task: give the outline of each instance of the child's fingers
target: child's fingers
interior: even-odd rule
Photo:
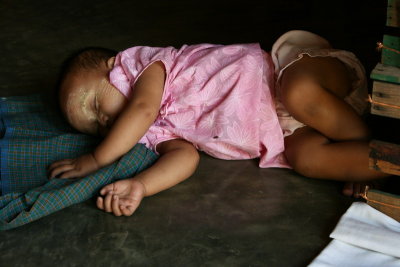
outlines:
[[[74,167],[75,166],[67,164],[69,165],[62,165],[50,170],[50,172],[49,177],[52,178],[56,177],[62,173],[65,173],[70,171],[74,169]],[[65,178],[67,178],[66,176]]]
[[[131,216],[134,212],[135,210],[130,206],[125,206],[122,205],[121,204],[120,209],[122,213],[122,215],[127,216]]]
[[[100,195],[104,196],[105,195],[109,193],[114,191],[114,183],[107,185],[103,187],[100,191]]]
[[[120,205],[127,206],[138,206],[138,204],[136,204],[137,202],[138,201],[131,198],[121,198],[119,202],[120,202]]]
[[[119,216],[118,217],[122,215],[122,213],[119,206],[119,197],[117,195],[113,195],[112,200],[111,207],[113,212],[115,216]]]
[[[128,216],[132,215],[136,210],[140,204],[141,201],[140,200],[130,199],[120,199],[119,204],[121,208],[123,215]],[[123,206],[124,208],[124,209],[122,208]]]
[[[111,204],[113,195],[111,194],[107,194],[104,199],[104,210],[109,213],[113,212],[112,211],[112,206]]]
[[[74,167],[73,169],[63,172],[60,176],[59,174],[59,178],[62,179],[74,178],[83,177],[84,175],[79,171],[77,171]]]
[[[104,199],[102,197],[98,197],[96,203],[97,207],[102,210],[104,210]]]
[[[115,216],[120,216],[123,214],[120,209],[119,206],[119,201],[118,196],[113,196],[111,194],[107,196],[111,196],[113,197],[108,199],[111,199],[111,208]],[[112,212],[106,210],[110,210],[110,209],[105,207],[105,199],[101,197],[98,197],[96,203],[97,207],[102,210],[104,210],[107,212]]]
[[[67,165],[72,163],[73,161],[73,159],[64,159],[62,160],[56,161],[52,163],[49,167],[50,170],[58,167],[63,165]]]

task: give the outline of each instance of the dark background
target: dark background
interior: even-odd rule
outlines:
[[[294,0],[249,0],[245,1],[207,0],[200,1],[180,0],[165,1],[161,0],[139,1],[74,0],[62,2],[49,0],[34,1],[30,0],[1,0],[0,5],[0,91],[2,95],[23,94],[27,91],[53,90],[58,69],[64,59],[73,51],[86,46],[102,46],[120,50],[136,45],[165,46],[171,45],[177,47],[184,44],[205,43],[229,44],[234,43],[260,42],[267,52],[275,40],[286,31],[294,29],[308,30],[321,35],[330,41],[335,48],[345,49],[356,53],[369,72],[379,59],[379,53],[375,50],[376,42],[381,40],[385,29],[386,1],[366,0],[340,0],[327,2],[315,0],[298,1]]]
[[[356,54],[364,65],[368,75],[380,59],[380,53],[376,49],[376,44],[389,29],[385,27],[386,19],[386,0],[339,0],[327,2],[315,0],[300,1],[296,0],[247,0],[242,1],[214,0],[195,1],[191,0],[151,0],[147,1],[127,0],[118,1],[102,0],[73,0],[61,2],[49,0],[34,1],[30,0],[0,0],[0,94],[4,96],[25,94],[33,92],[54,92],[59,69],[64,59],[78,49],[89,46],[101,46],[119,50],[138,45],[179,47],[184,44],[207,43],[229,44],[234,43],[260,42],[263,48],[269,51],[274,41],[284,32],[295,29],[312,31],[328,39],[335,48],[348,50]],[[377,138],[391,141],[400,139],[395,131],[381,131],[388,125],[397,125],[397,121],[369,115],[368,122]]]

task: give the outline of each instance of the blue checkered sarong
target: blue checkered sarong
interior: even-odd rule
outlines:
[[[49,214],[69,206],[89,199],[96,195],[103,186],[116,180],[134,176],[138,172],[148,167],[156,160],[157,156],[142,145],[138,145],[116,162],[84,178],[78,179],[56,179],[48,180],[47,175],[47,167],[53,162],[60,159],[75,157],[91,150],[100,141],[95,138],[75,132],[68,126],[56,111],[47,108],[41,97],[37,96],[9,97],[0,99],[0,181],[1,185],[0,208],[0,230],[10,229],[31,222]]]

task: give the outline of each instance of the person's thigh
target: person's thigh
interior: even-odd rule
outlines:
[[[330,77],[334,74],[324,74],[324,71],[314,71],[319,66],[314,66],[310,69],[306,68],[311,64],[317,64],[321,61],[314,62],[307,58],[307,62],[299,62],[294,64],[287,69],[282,77],[281,86],[281,100],[284,105],[290,114],[297,120],[318,131],[330,139],[338,141],[351,140],[365,140],[368,136],[368,131],[367,127],[361,118],[349,104],[345,102],[343,98],[346,91],[345,89],[341,90],[341,86],[346,89],[348,85],[345,79],[339,79],[339,83]],[[337,71],[336,68],[329,68],[329,62],[324,66],[327,71]]]

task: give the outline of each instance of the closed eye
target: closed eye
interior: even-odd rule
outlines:
[[[100,132],[100,127],[98,117],[99,107],[97,97],[97,95],[96,94],[92,101],[90,107],[91,105],[92,116],[94,116],[94,119],[90,122],[91,134],[96,135],[94,136],[99,136],[101,131]]]
[[[96,113],[97,115],[99,111],[99,104],[97,96],[97,95],[96,93],[94,100],[94,109]]]

